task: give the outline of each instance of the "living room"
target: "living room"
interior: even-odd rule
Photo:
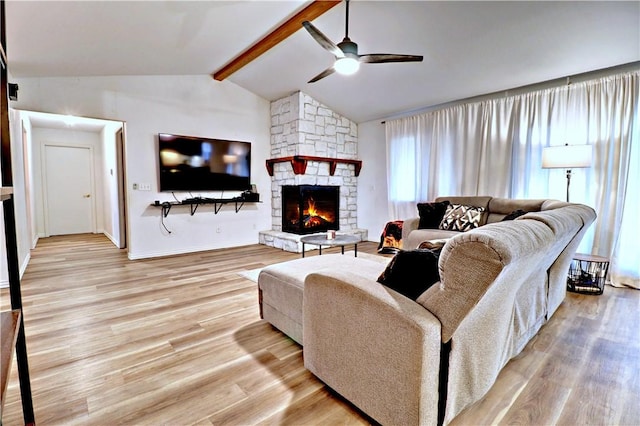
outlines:
[[[14,72],[11,60],[16,48],[8,44],[10,82],[19,85],[18,100],[9,103],[12,110],[11,135],[17,146],[38,146],[46,142],[63,143],[50,132],[44,136],[37,119],[30,118],[34,112],[63,116],[91,117],[117,123],[125,129],[126,211],[126,257],[134,260],[248,246],[257,243],[259,232],[273,228],[272,178],[263,164],[272,157],[272,103],[282,98],[265,98],[230,80],[216,81],[209,75],[180,75],[178,71],[164,75],[146,75],[142,72],[126,75],[67,75],[62,71],[45,74],[31,73],[17,60]],[[548,78],[504,81],[490,89],[479,86],[471,92],[458,92],[434,102],[426,101],[362,118],[368,102],[365,96],[350,95],[354,116],[328,102],[320,102],[336,114],[357,124],[357,157],[363,164],[357,184],[357,228],[367,229],[369,242],[377,242],[386,221],[407,217],[401,214],[391,215],[389,206],[385,126],[380,122],[422,113],[464,100],[472,102],[500,93],[517,93],[513,89],[531,85],[533,90],[565,84],[568,76],[573,84],[609,75],[637,71],[638,43],[631,36],[626,52],[632,54],[618,59],[605,58],[604,63],[576,71],[551,74]],[[260,203],[247,203],[237,212],[229,204],[215,214],[209,206],[202,206],[193,214],[185,207],[173,207],[165,218],[154,202],[175,202],[172,192],[159,192],[157,135],[163,132],[191,136],[211,137],[252,143],[251,181],[260,193]],[[18,246],[22,272],[27,269],[32,251],[38,244],[38,239],[48,236],[46,229],[35,220],[28,221],[29,199],[25,191],[17,191],[16,206],[20,241]],[[629,34],[628,19],[619,20],[620,16],[637,13],[637,4],[629,3],[615,14],[622,36]],[[562,171],[553,171],[555,184],[552,188],[554,198],[564,199],[564,175]],[[345,3],[323,17],[334,17],[340,35]],[[304,81],[323,69],[307,64],[299,66]],[[55,132],[60,138],[69,140],[71,135],[83,135],[82,131],[66,127]],[[196,195],[219,197],[234,196],[236,193],[203,192],[191,194],[177,194],[178,198]],[[389,64],[369,66],[401,70],[416,64]],[[306,33],[300,30],[300,39],[309,38],[308,50],[321,50]],[[26,188],[28,179],[15,179],[15,189]],[[574,189],[571,200],[580,202],[580,190]],[[95,225],[98,233],[104,231],[107,222],[103,221]],[[412,48],[403,53],[429,54],[422,47],[414,52]],[[240,75],[237,81],[254,78],[257,70],[248,75]],[[104,168],[104,185],[114,175]],[[405,47],[383,46],[383,50],[394,51]],[[114,213],[110,207],[101,213],[104,218]],[[352,19],[356,20],[358,3],[354,2]],[[353,27],[352,38],[358,39],[359,27]],[[307,95],[311,85],[297,88]],[[351,88],[347,85],[337,88],[347,94]],[[22,153],[14,151],[15,159],[24,160]],[[581,188],[578,176],[571,188]],[[319,19],[315,25],[323,29],[325,21]],[[11,15],[13,5],[7,5],[7,18]],[[396,78],[392,70],[382,78]],[[470,74],[457,77],[474,80]],[[124,31],[118,37],[126,41]],[[342,78],[330,75],[326,80]],[[9,19],[7,26],[17,25]],[[566,58],[568,64],[576,59]],[[529,63],[526,68],[536,68]],[[148,183],[150,190],[143,189]]]

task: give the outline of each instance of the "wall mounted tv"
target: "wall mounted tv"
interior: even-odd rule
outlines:
[[[247,142],[205,138],[159,133],[158,137],[159,155],[159,175],[160,191],[203,191],[236,190],[244,191],[250,189],[251,151],[251,143]]]

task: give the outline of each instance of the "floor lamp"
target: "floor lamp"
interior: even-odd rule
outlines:
[[[566,169],[567,186],[566,189],[566,199],[569,203],[569,191],[571,175],[571,169],[576,168],[586,168],[591,166],[592,162],[592,154],[593,150],[591,145],[567,145],[561,146],[546,147],[543,149],[542,168],[561,168]]]

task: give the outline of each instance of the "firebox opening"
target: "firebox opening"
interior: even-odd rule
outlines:
[[[308,234],[333,230],[339,230],[339,186],[309,185],[284,185],[282,189],[282,231],[298,234]]]

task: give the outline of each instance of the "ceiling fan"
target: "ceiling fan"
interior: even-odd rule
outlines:
[[[358,45],[348,37],[349,15],[349,0],[346,1],[345,36],[341,43],[335,44],[312,24],[308,21],[304,21],[302,25],[321,46],[335,56],[336,60],[334,65],[312,78],[308,83],[313,83],[336,72],[345,75],[349,75],[355,73],[359,69],[360,63],[378,63],[401,62],[421,62],[424,56],[412,55],[390,54],[370,54],[358,55]]]

